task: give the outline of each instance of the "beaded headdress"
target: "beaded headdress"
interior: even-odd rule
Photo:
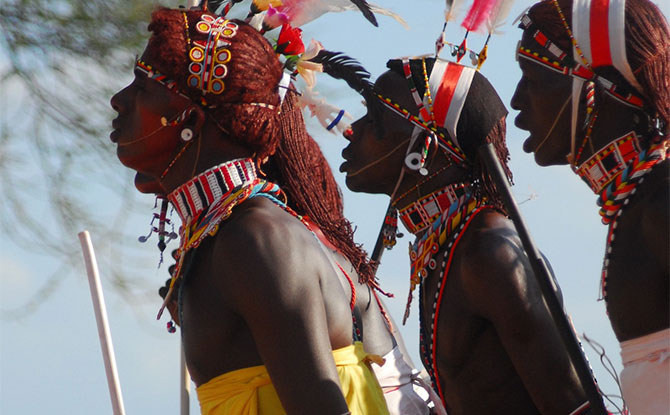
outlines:
[[[644,100],[639,93],[643,90],[635,77],[627,60],[625,34],[625,0],[594,1],[590,0],[573,0],[571,29],[557,0],[545,0],[552,2],[573,44],[573,58],[550,40],[534,23],[527,14],[521,17],[520,27],[531,34],[536,43],[548,52],[549,56],[543,56],[519,45],[516,57],[529,60],[573,78],[572,99],[571,148],[568,158],[573,165],[575,161],[577,125],[577,119],[580,103],[580,97],[585,86],[592,91],[587,91],[587,114],[591,115],[593,108],[593,87],[596,82],[606,93],[621,102],[635,108],[644,108]],[[623,76],[627,83],[615,83],[595,73],[595,69],[611,65]]]

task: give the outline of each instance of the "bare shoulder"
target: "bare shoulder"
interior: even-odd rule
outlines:
[[[512,221],[499,212],[492,210],[488,210],[481,213],[474,219],[462,241],[461,251],[468,259],[461,262],[461,271],[478,278],[497,278],[501,271],[516,264],[519,260],[519,256],[523,256],[523,252],[519,238]]]
[[[494,211],[487,211],[481,213],[473,222],[469,231],[463,238],[463,245],[459,247],[459,255],[458,270],[461,277],[465,297],[475,309],[484,316],[491,317],[503,310],[510,310],[514,308],[523,308],[535,291],[532,286],[529,262],[512,222],[502,214]]]
[[[667,235],[668,223],[669,218],[667,213],[670,205],[670,160],[665,160],[652,172],[641,186],[647,187],[642,207],[643,211],[641,216],[647,219],[642,222],[645,231],[654,234],[659,232]]]
[[[226,270],[226,278],[217,279],[217,284],[232,304],[233,308],[239,310],[240,303],[250,296],[263,297],[271,297],[281,302],[288,296],[292,296],[294,291],[318,289],[318,280],[309,272],[315,269],[312,265],[320,260],[319,252],[314,252],[315,241],[298,220],[270,201],[262,197],[257,197],[243,204],[218,231],[213,247],[213,269]]]

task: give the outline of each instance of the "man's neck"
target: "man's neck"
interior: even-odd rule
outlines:
[[[418,174],[407,175],[401,184],[392,202],[396,208],[401,209],[415,202],[423,197],[447,186],[448,185],[461,182],[467,179],[466,171],[462,168],[455,166],[435,166],[425,177]]]
[[[223,135],[219,129],[206,122],[201,132],[195,135],[183,154],[178,156],[179,152],[183,147],[176,149],[174,163],[168,170],[166,174],[161,178],[160,183],[166,194],[170,194],[177,188],[203,172],[213,167],[229,161],[250,157],[251,153],[248,149],[233,141],[228,137]]]

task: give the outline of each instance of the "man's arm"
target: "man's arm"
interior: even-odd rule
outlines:
[[[227,225],[224,234],[217,238],[215,249],[215,269],[225,269],[230,278],[223,279],[217,278],[217,288],[228,305],[245,320],[252,334],[258,351],[267,369],[284,408],[290,414],[342,414],[349,411],[340,389],[337,371],[333,360],[326,313],[321,291],[319,275],[313,271],[320,269],[312,262],[323,260],[317,254],[305,259],[306,252],[314,253],[305,244],[305,237],[295,233],[301,229],[288,221],[277,221],[265,214],[244,215]],[[346,345],[351,344],[348,337]]]
[[[502,218],[497,221],[495,228],[479,232],[477,239],[469,244],[467,265],[463,268],[466,293],[468,300],[482,317],[492,322],[501,341],[516,370],[538,409],[544,414],[569,414],[588,399],[582,388],[538,287],[527,257],[513,228]]]

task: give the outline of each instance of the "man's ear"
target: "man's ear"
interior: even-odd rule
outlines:
[[[193,131],[196,137],[201,131],[205,121],[206,115],[204,109],[200,106],[197,105],[192,107],[188,110],[190,113],[185,121],[185,125],[190,127]]]

